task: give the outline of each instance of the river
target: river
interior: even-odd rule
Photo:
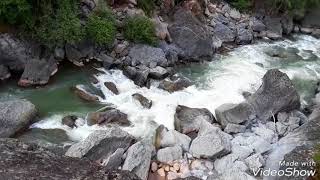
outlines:
[[[276,42],[259,42],[253,45],[248,45],[237,48],[226,54],[220,55],[216,55],[212,62],[191,65],[187,67],[182,67],[178,69],[178,73],[191,79],[194,85],[178,92],[170,93],[157,88],[155,83],[149,89],[136,86],[133,82],[124,76],[120,70],[115,70],[107,71],[99,68],[95,75],[99,82],[97,85],[90,84],[89,77],[92,72],[87,70],[71,68],[65,68],[59,72],[53,79],[50,84],[44,87],[35,89],[23,89],[19,88],[13,83],[0,87],[0,99],[23,98],[28,99],[38,107],[40,112],[40,121],[32,125],[30,128],[37,128],[48,129],[57,128],[64,129],[67,133],[71,140],[78,141],[86,137],[94,130],[99,129],[103,129],[103,127],[91,126],[84,124],[77,128],[72,129],[61,124],[62,117],[66,115],[75,114],[84,118],[88,112],[97,110],[107,104],[114,104],[118,109],[127,114],[129,119],[133,125],[124,129],[135,136],[140,137],[149,137],[158,125],[162,124],[171,129],[173,128],[174,114],[177,105],[185,105],[194,108],[208,108],[213,114],[217,107],[225,103],[238,103],[244,100],[243,92],[255,92],[261,83],[261,79],[268,69],[277,68],[286,73],[294,83],[300,94],[303,106],[310,104],[317,83],[320,77],[320,40],[306,35],[294,35],[292,38]],[[78,84],[82,84],[87,88],[94,90],[95,88],[101,90],[105,97],[100,99],[101,104],[94,104],[86,103],[80,100],[70,91],[70,87]],[[151,109],[144,109],[130,96],[135,93],[140,93],[153,101],[153,105]],[[120,94],[115,96],[102,84],[107,81],[114,82],[118,87]]]

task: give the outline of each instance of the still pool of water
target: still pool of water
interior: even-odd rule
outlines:
[[[74,129],[71,129],[61,124],[61,119],[64,115],[72,113],[82,115],[85,119],[85,114],[91,111],[97,110],[103,104],[112,103],[120,110],[128,115],[129,120],[134,125],[123,129],[136,136],[141,137],[148,137],[153,133],[158,124],[162,124],[171,129],[173,128],[173,121],[176,105],[184,105],[195,108],[208,108],[213,114],[217,107],[225,103],[239,103],[245,99],[242,95],[243,91],[255,92],[261,84],[261,79],[268,69],[277,68],[286,73],[293,81],[300,94],[303,106],[309,104],[313,95],[316,84],[320,77],[320,40],[314,38],[309,36],[300,35],[294,36],[293,40],[286,40],[272,43],[262,42],[252,45],[242,46],[225,55],[217,55],[212,62],[202,64],[192,65],[178,69],[179,73],[191,79],[195,84],[179,92],[169,93],[153,86],[149,89],[136,86],[133,82],[124,76],[121,71],[117,70],[108,71],[101,69],[99,73],[95,73],[99,83],[93,86],[89,81],[90,72],[81,70],[68,68],[59,72],[50,84],[43,88],[37,89],[30,89],[24,90],[11,85],[0,88],[0,98],[17,97],[22,97],[30,100],[38,106],[42,115],[42,120],[31,126],[46,129],[59,128],[65,130],[71,139],[77,141],[83,139],[95,129],[103,129],[103,127],[91,126],[84,125]],[[101,104],[90,104],[81,101],[70,92],[68,88],[77,84],[84,84],[87,88],[98,89],[104,94],[105,99],[101,99]],[[153,105],[151,109],[144,109],[130,96],[135,93],[140,93],[153,101]],[[118,87],[120,94],[114,96],[103,84],[107,81],[114,82]]]

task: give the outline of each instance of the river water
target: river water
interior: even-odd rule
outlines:
[[[51,84],[39,89],[31,89],[23,90],[12,84],[4,87],[0,88],[0,99],[5,99],[19,97],[27,98],[39,107],[41,114],[41,120],[30,127],[47,129],[60,128],[65,130],[69,136],[71,140],[77,141],[86,137],[94,130],[104,128],[95,126],[88,126],[83,123],[80,127],[72,129],[61,124],[61,120],[64,115],[75,114],[85,117],[88,112],[97,110],[105,104],[113,103],[118,109],[127,114],[129,119],[133,125],[124,129],[130,133],[138,137],[149,137],[160,123],[171,129],[173,128],[173,121],[176,105],[184,105],[195,108],[208,108],[213,114],[217,107],[225,103],[238,103],[244,100],[242,92],[255,92],[261,84],[261,79],[268,69],[277,68],[286,73],[294,83],[300,94],[303,106],[308,105],[311,101],[317,82],[320,77],[320,40],[307,35],[296,35],[289,39],[273,43],[263,42],[259,42],[253,45],[242,46],[224,55],[216,55],[212,62],[201,64],[192,65],[177,69],[180,74],[187,77],[193,81],[194,85],[178,92],[170,93],[159,89],[154,85],[150,89],[138,87],[118,70],[107,71],[100,69],[96,76],[99,81],[98,85],[92,85],[89,81],[89,73],[82,70],[69,69],[59,72]],[[82,84],[88,88],[92,89],[96,88],[101,90],[105,97],[105,99],[100,98],[101,104],[92,104],[83,102],[75,97],[68,88],[77,84]],[[153,105],[151,109],[144,109],[130,96],[135,93],[140,93],[153,101]],[[118,87],[120,94],[115,96],[102,84],[107,81],[114,82]]]

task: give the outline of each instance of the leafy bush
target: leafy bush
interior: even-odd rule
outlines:
[[[58,0],[55,2],[51,2],[50,4],[44,3],[46,4],[38,4],[39,8],[38,14],[39,18],[36,18],[34,27],[31,29],[31,33],[35,38],[44,43],[50,45],[61,45],[65,43],[72,43],[70,44],[76,43],[82,40],[85,36],[85,32],[82,27],[80,20],[77,16],[78,12],[76,1],[72,0]]]
[[[1,0],[0,3],[0,21],[4,23],[7,23],[13,25],[26,22],[26,21],[30,21],[32,17],[30,16],[32,15],[31,6],[26,0]]]
[[[277,13],[281,13],[286,12],[304,14],[304,13],[307,9],[311,8],[320,4],[320,0],[272,0],[271,2],[270,0],[272,12],[273,11]]]
[[[129,40],[138,43],[144,43],[148,44],[153,45],[156,43],[157,39],[155,35],[155,28],[153,23],[149,18],[141,16],[134,16],[136,17],[132,17],[128,18],[125,26],[124,33],[125,37]]]
[[[237,9],[241,11],[248,11],[252,6],[252,0],[232,0],[231,3],[231,5],[235,7]]]
[[[153,11],[155,8],[155,0],[138,0],[137,2],[137,6],[141,9],[149,16],[151,16]]]
[[[109,11],[100,11],[96,14],[94,14],[89,17],[87,24],[87,30],[89,37],[93,39],[98,45],[108,45],[112,44],[115,38],[116,32],[115,21],[113,16],[111,12]]]

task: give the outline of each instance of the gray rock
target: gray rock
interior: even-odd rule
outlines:
[[[2,65],[0,65],[0,80],[4,80],[7,79],[11,77],[11,73],[10,73],[8,68],[6,66]]]
[[[283,31],[281,22],[281,18],[277,18],[267,17],[264,19],[264,22],[266,26],[267,30],[273,33],[279,35],[277,36],[282,36]]]
[[[307,34],[311,34],[313,30],[312,28],[305,27],[301,27],[300,29],[301,33]]]
[[[52,55],[50,58],[40,58],[42,59],[34,58],[30,59],[26,62],[25,67],[25,68],[18,83],[21,86],[25,86],[38,85],[42,85],[47,84],[51,75],[55,74],[56,71],[57,73],[57,69],[58,69],[56,60],[55,60]]]
[[[214,28],[213,32],[216,37],[220,37],[218,38],[223,42],[233,42],[235,39],[236,33],[227,26],[221,23],[217,23],[215,27]]]
[[[119,93],[119,92],[116,85],[112,82],[105,82],[104,84],[113,94],[118,95]]]
[[[243,103],[239,104],[224,104],[216,108],[215,112],[217,120],[222,126],[224,129],[229,123],[236,124],[242,124],[253,119],[254,119],[254,109],[252,109],[251,105],[247,103]]]
[[[65,52],[64,48],[58,47],[57,46],[54,50],[54,58],[58,60],[63,60],[65,57]]]
[[[135,84],[141,87],[146,85],[148,80],[149,71],[151,71],[147,68],[143,68],[127,66],[127,67],[124,68],[124,75],[125,75],[129,78],[134,81]]]
[[[267,31],[266,34],[267,37],[272,40],[278,40],[282,39],[282,35],[269,31]]]
[[[101,180],[140,180],[140,178],[133,174],[127,171],[113,170],[109,170],[101,166],[99,166],[95,163],[85,159],[72,158],[58,155],[47,150],[46,149],[33,144],[27,144],[15,139],[0,139],[0,173],[1,179],[39,179],[40,176],[43,179],[72,179]]]
[[[112,108],[108,108],[102,112],[95,112],[89,113],[86,119],[89,126],[96,124],[101,125],[107,125],[114,124],[124,126],[128,126],[130,125],[130,121],[128,119],[127,114],[124,113],[117,109]]]
[[[167,71],[168,70],[160,66],[158,66],[154,68],[151,68],[149,73],[149,77],[155,79],[162,79],[166,78],[169,74],[169,72]]]
[[[190,108],[185,106],[180,105],[176,108],[176,112],[174,116],[174,125],[176,130],[180,132],[185,134],[190,132],[197,131],[199,130],[201,126],[203,121],[209,122],[211,124],[215,122],[217,122],[216,121],[213,115],[208,109],[202,108]]]
[[[21,77],[19,81],[19,85],[23,86],[40,85],[46,84],[51,76],[57,71],[57,63],[55,59],[51,55],[46,48],[44,48],[39,45],[33,44],[29,42],[18,39],[12,35],[8,34],[0,34],[0,65],[7,67],[11,72],[23,72]],[[9,74],[5,71],[5,75],[0,77],[2,79],[7,78]]]
[[[224,128],[224,132],[231,134],[241,133],[245,132],[246,128],[246,126],[236,124],[228,123],[225,129]]]
[[[174,15],[174,22],[168,28],[169,31],[172,38],[172,42],[185,53],[179,55],[182,59],[190,61],[196,61],[211,60],[213,56],[212,38],[208,29],[205,25],[200,22],[197,18],[192,15],[191,11],[186,10],[183,8],[179,8]]]
[[[88,92],[81,87],[81,85],[76,85],[78,86],[71,87],[70,90],[77,96],[81,99],[85,101],[92,102],[97,102],[99,100],[98,96],[97,96],[93,94]]]
[[[255,172],[264,166],[265,162],[262,156],[260,155],[262,154],[256,154],[252,155],[245,159],[245,162],[249,168],[252,173]]]
[[[138,93],[136,93],[131,96],[136,100],[145,108],[150,109],[152,106],[152,101],[148,99],[142,95]]]
[[[22,130],[27,128],[33,121],[34,123],[37,114],[37,110],[35,106],[30,102],[26,100],[9,100],[11,101],[6,101],[0,102],[0,121],[1,125],[0,130],[0,137],[2,138],[11,137]]]
[[[73,115],[69,115],[62,118],[62,124],[70,127],[71,128],[77,127],[76,122],[76,121],[78,118],[78,117]]]
[[[18,139],[25,143],[35,144],[40,147],[50,150],[50,151],[60,155],[64,155],[67,150],[72,142],[65,131],[61,129],[47,129],[33,128],[29,128],[28,130],[21,135],[16,138]]]
[[[154,149],[153,145],[149,142],[143,141],[139,141],[130,147],[127,152],[127,156],[123,165],[122,170],[128,170],[134,173],[138,176],[143,180],[147,180],[151,159],[152,153]]]
[[[206,130],[203,130],[198,133],[198,137],[197,137],[192,141],[189,152],[195,157],[198,158],[207,158],[214,159],[225,155],[231,152],[231,145],[230,138],[227,134],[223,132],[218,128],[207,124]]]
[[[175,130],[169,130],[169,131],[164,128],[159,134],[160,138],[159,146],[163,148],[167,147],[180,146],[181,146],[184,151],[188,151],[190,145],[191,139],[190,137]]]
[[[294,26],[293,21],[293,17],[292,17],[288,15],[283,17],[282,17],[281,21],[282,25],[283,33],[287,35],[289,35],[293,30]]]
[[[229,13],[231,18],[236,19],[234,20],[239,20],[241,17],[241,15],[239,11],[235,9],[232,9]]]
[[[121,148],[127,150],[135,140],[133,136],[130,135],[126,132],[116,127],[111,127],[104,130],[97,130],[92,133],[84,140],[71,146],[68,150],[65,155],[71,157],[77,157],[79,158],[86,157],[94,161],[100,162],[102,163],[106,161],[117,149]]]
[[[173,147],[169,147],[163,148],[158,150],[157,155],[157,160],[163,163],[167,163],[182,159],[182,148],[179,146],[175,146]]]
[[[160,82],[158,88],[165,90],[169,92],[173,92],[183,90],[183,89],[188,87],[192,85],[192,82],[188,79],[184,77],[180,76],[173,76],[169,78],[171,79],[166,79]]]
[[[260,21],[260,20],[256,18],[252,18],[251,21],[251,27],[253,31],[257,32],[261,32],[265,30],[266,30],[266,26],[261,22],[263,21]]]
[[[252,95],[248,98],[247,102],[252,105],[253,109],[254,109],[257,116],[260,120],[265,121],[274,115],[281,111],[289,111],[301,108],[300,107],[300,97],[295,88],[293,84],[287,75],[283,73],[276,69],[272,69],[267,71],[263,78],[263,82],[259,89]]]
[[[101,165],[106,166],[106,168],[111,169],[117,169],[121,166],[122,162],[122,158],[124,154],[125,150],[122,148],[120,148],[118,149],[106,159],[101,162]]]
[[[237,32],[236,43],[242,45],[246,44],[250,44],[252,42],[253,38],[253,32],[250,30],[242,28],[239,28]]]
[[[78,66],[83,66],[84,60],[93,58],[94,56],[94,48],[93,50],[94,45],[89,42],[85,41],[81,42],[80,43],[71,45],[72,44],[66,44],[65,47],[66,56],[69,61]]]
[[[145,45],[141,45],[140,44],[133,46],[129,51],[129,55],[128,55],[131,59],[131,66],[142,65],[152,68],[156,67],[157,66],[161,66],[166,67],[168,63],[164,53],[162,50],[162,49],[149,46]]]
[[[102,62],[104,68],[106,69],[110,69],[116,66],[114,58],[103,53],[101,53],[96,57],[94,58],[97,59],[97,60]]]

